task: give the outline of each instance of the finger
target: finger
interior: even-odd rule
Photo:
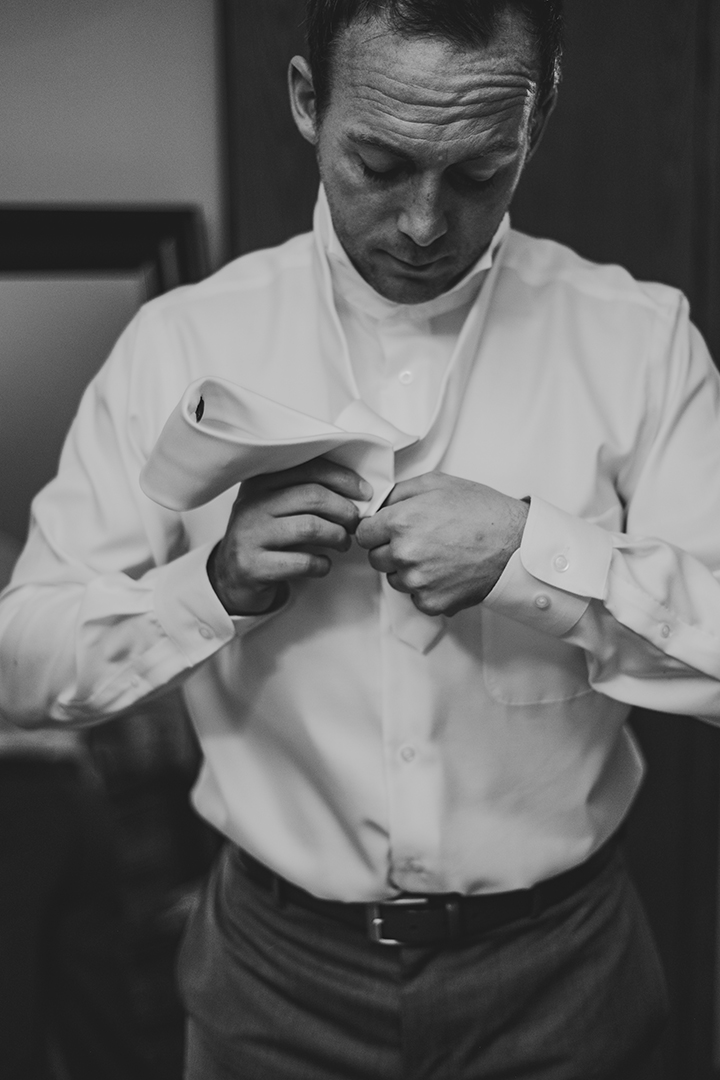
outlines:
[[[308,483],[267,493],[263,498],[263,508],[266,513],[277,518],[300,514],[311,514],[336,523],[351,532],[355,531],[359,518],[359,511],[354,503],[319,484]]]
[[[373,569],[381,573],[389,574],[397,571],[397,565],[392,557],[390,545],[383,545],[383,546],[371,549],[368,554],[368,560]]]
[[[356,538],[359,545],[365,549],[374,549],[390,543],[393,534],[390,526],[391,518],[387,512],[381,509],[370,517],[362,519],[357,527]]]
[[[368,501],[372,496],[372,487],[356,473],[346,467],[322,457],[318,457],[290,469],[256,476],[243,482],[246,489],[271,491],[302,484],[313,483],[320,484],[342,496],[360,501]]]
[[[342,552],[347,551],[351,544],[350,536],[342,526],[311,515],[297,515],[275,519],[264,546],[269,550],[287,549],[305,547],[326,547]]]
[[[274,551],[265,551],[256,575],[258,580],[270,584],[310,577],[325,577],[329,572],[332,565],[330,558],[324,555],[312,552]]]
[[[433,474],[424,474],[417,477],[411,478],[407,480],[398,482],[393,488],[383,503],[383,507],[389,507],[403,501],[425,493],[433,488],[438,486],[437,477],[433,483]]]

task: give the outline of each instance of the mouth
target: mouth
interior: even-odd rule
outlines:
[[[388,252],[383,253],[395,263],[402,267],[404,271],[408,271],[414,273],[426,273],[430,271],[446,260],[447,256],[439,256],[432,259],[416,260],[407,260]]]

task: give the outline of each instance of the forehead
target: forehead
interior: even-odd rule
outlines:
[[[518,15],[508,12],[501,20],[494,38],[485,46],[461,48],[439,38],[401,35],[382,20],[352,23],[337,40],[333,63],[332,86],[328,114],[352,136],[389,139],[405,152],[422,151],[424,145],[432,143],[436,153],[439,146],[497,137],[511,142],[532,111],[537,89],[537,65],[532,40]]]

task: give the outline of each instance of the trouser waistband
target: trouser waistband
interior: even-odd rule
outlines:
[[[469,940],[518,920],[535,917],[576,893],[600,874],[617,852],[621,839],[618,831],[583,863],[526,889],[472,896],[456,894],[409,894],[374,903],[343,902],[321,899],[281,877],[240,848],[235,849],[247,877],[281,904],[292,903],[363,932],[376,944],[419,946],[457,943],[464,939]]]

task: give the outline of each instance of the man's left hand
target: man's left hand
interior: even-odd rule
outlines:
[[[369,550],[369,560],[373,568],[387,575],[389,583],[396,590],[410,594],[417,608],[428,615],[451,614],[481,602],[494,587],[512,554],[520,545],[528,510],[526,503],[509,497],[487,486],[438,472],[432,472],[397,484],[383,506],[375,515],[360,522],[355,536],[361,547]]]

